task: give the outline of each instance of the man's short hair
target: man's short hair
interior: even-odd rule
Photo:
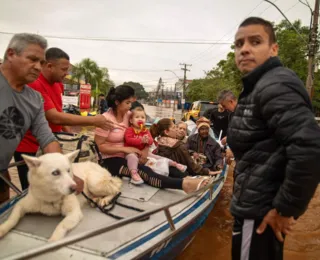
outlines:
[[[269,43],[271,44],[276,43],[276,38],[275,31],[273,27],[272,23],[259,17],[248,17],[240,24],[239,28],[241,27],[245,27],[251,25],[259,25],[263,26],[265,30],[269,37]]]
[[[45,57],[46,61],[51,61],[61,59],[65,59],[69,61],[70,59],[68,54],[62,50],[58,48],[54,47],[53,48],[49,48],[46,52]]]
[[[10,49],[14,50],[18,55],[21,54],[26,47],[31,44],[35,44],[40,46],[41,48],[45,50],[48,46],[47,41],[44,37],[41,36],[36,34],[24,33],[18,33],[20,34],[15,34],[11,39],[5,52],[4,59],[5,60],[7,60],[7,50]]]
[[[236,102],[237,98],[236,97],[231,90],[224,90],[220,91],[217,97],[218,104],[219,103],[220,103],[226,100],[235,100]]]
[[[99,97],[105,97],[105,95],[103,94],[99,94],[98,98]]]

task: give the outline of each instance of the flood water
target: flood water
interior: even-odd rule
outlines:
[[[177,260],[196,260],[200,259],[206,260],[208,259],[231,260],[231,236],[233,220],[229,210],[232,193],[232,186],[233,182],[232,173],[232,167],[230,167],[228,177],[215,206],[204,225],[197,233],[193,241]],[[319,186],[306,212],[298,221],[292,233],[286,238],[285,245],[285,260],[320,260],[320,223],[319,219],[320,215],[320,186]],[[172,109],[149,106],[145,106],[145,109],[151,117],[171,117],[173,114]],[[12,181],[20,187],[19,183],[16,168],[11,168],[10,171]],[[181,117],[181,111],[175,111],[174,116],[178,122]]]

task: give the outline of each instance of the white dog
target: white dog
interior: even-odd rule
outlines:
[[[78,154],[79,150],[65,155],[57,153],[46,154],[38,158],[29,156],[23,155],[25,161],[29,168],[28,178],[30,185],[27,195],[16,204],[10,216],[7,221],[0,225],[0,237],[2,237],[18,224],[20,219],[27,213],[40,213],[51,216],[56,215],[66,216],[58,225],[48,241],[55,241],[64,237],[68,231],[74,228],[81,220],[83,216],[81,209],[82,202],[86,200],[79,201],[81,194],[77,196],[74,194],[76,185],[73,179],[73,173],[84,181],[84,191],[88,197],[95,200],[101,206],[107,205],[110,201],[121,189],[122,181],[116,177],[112,177],[108,171],[95,163],[91,162],[72,163]]]

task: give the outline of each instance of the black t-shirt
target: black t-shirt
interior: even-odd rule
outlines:
[[[99,106],[100,106],[99,110],[100,114],[102,114],[107,111],[107,107],[108,109],[107,105],[107,101],[105,99],[101,99],[100,102]]]
[[[210,119],[213,125],[213,130],[216,136],[219,137],[221,129],[222,131],[222,136],[221,138],[225,137],[227,133],[227,131],[229,120],[229,112],[225,110],[224,112],[219,112],[217,108],[216,110],[212,111]]]

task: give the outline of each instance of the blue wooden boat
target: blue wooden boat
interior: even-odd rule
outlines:
[[[176,190],[160,190],[146,185],[142,187],[133,187],[125,179],[122,191],[123,196],[119,198],[119,202],[143,209],[143,213],[133,212],[125,208],[116,206],[112,212],[125,218],[121,220],[117,220],[106,215],[88,205],[83,208],[84,218],[80,224],[63,239],[57,242],[48,243],[47,240],[62,217],[49,217],[41,215],[26,215],[10,233],[0,240],[0,259],[86,259],[90,260],[97,259],[173,259],[181,253],[192,241],[196,232],[203,224],[212,210],[222,188],[226,178],[228,167],[226,166],[220,176],[216,176],[212,184],[195,193],[187,195],[182,191]],[[25,194],[24,192],[7,203],[0,208],[0,222],[4,221],[10,213],[13,207]],[[136,221],[146,216],[151,216],[147,221]]]

